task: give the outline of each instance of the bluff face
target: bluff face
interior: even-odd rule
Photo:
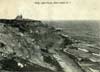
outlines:
[[[22,20],[11,19],[13,20],[4,19],[1,19],[0,22],[0,56],[1,70],[14,71],[39,71],[43,70],[43,72],[49,72],[57,71],[60,67],[58,63],[57,63],[55,59],[52,58],[52,53],[55,53],[54,50],[60,50],[61,44],[65,40],[58,34],[60,33],[55,31],[57,30],[53,27],[47,26],[49,25],[44,24],[40,21],[24,19]],[[22,63],[19,65],[18,67],[18,63]],[[52,60],[51,62],[49,61]],[[58,66],[56,65],[58,64]]]

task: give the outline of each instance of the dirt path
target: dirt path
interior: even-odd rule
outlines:
[[[64,71],[65,72],[85,72],[76,64],[78,63],[74,63],[76,62],[68,56],[69,55],[62,53],[64,52],[58,51],[60,52],[55,52],[57,53],[52,56],[57,60],[57,61],[60,65]]]

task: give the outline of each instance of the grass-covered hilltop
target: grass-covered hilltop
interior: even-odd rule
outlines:
[[[26,19],[23,19],[22,16],[19,16],[15,18],[17,19],[0,19],[0,72],[12,72],[16,71],[23,72],[25,71],[30,72],[89,72],[100,71],[100,57],[99,52],[100,54],[100,50],[99,46],[96,46],[96,44],[90,44],[84,41],[75,39],[73,37],[69,37],[62,29],[59,29],[53,26],[51,26],[42,22],[42,21]]]

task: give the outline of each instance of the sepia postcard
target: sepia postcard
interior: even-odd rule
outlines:
[[[98,0],[0,0],[0,72],[100,72],[100,14],[99,16],[100,8],[100,1]]]

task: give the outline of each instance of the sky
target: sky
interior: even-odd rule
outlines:
[[[16,17],[18,15],[22,14],[24,18],[27,18],[41,20],[100,20],[100,14],[99,16],[100,10],[100,0],[0,0],[0,18],[12,19]],[[55,2],[53,1],[58,2],[70,2],[67,4],[35,4],[35,2]]]

